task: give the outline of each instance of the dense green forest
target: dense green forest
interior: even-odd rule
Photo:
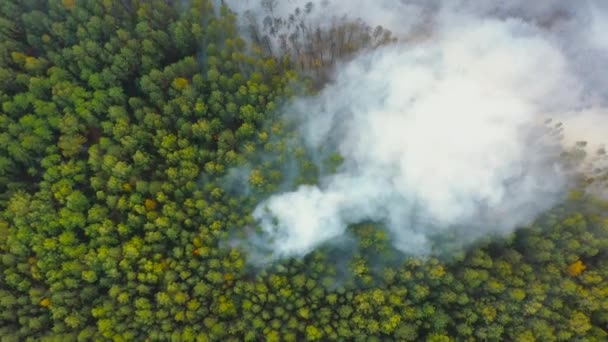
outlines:
[[[568,200],[507,238],[482,242],[447,259],[406,257],[391,249],[386,233],[369,223],[351,227],[360,247],[345,259],[339,250],[323,248],[302,259],[287,259],[262,269],[249,265],[247,251],[228,243],[246,235],[254,225],[251,212],[260,199],[287,184],[315,183],[319,170],[276,110],[294,95],[313,92],[322,78],[314,68],[323,68],[344,54],[390,42],[390,31],[373,30],[362,23],[343,23],[318,37],[303,53],[295,42],[279,55],[249,36],[241,36],[236,17],[227,7],[213,8],[213,1],[65,0],[3,0],[0,4],[0,341],[79,341],[102,340],[129,341],[299,341],[303,340],[412,341],[604,341],[608,339],[608,203],[573,189]],[[314,56],[327,36],[354,29],[356,40],[338,44],[338,52],[322,59]],[[231,169],[247,170],[245,185],[230,180]],[[287,175],[280,171],[286,163],[296,164],[300,173]],[[338,155],[324,161],[332,168],[341,161]]]

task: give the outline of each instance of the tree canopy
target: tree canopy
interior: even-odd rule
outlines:
[[[335,58],[391,41],[390,33],[356,22],[340,21],[326,33],[297,25],[296,36],[280,35],[286,58],[269,55],[263,37],[256,41],[240,35],[235,14],[224,6],[215,9],[211,0],[172,1],[104,0],[7,0],[0,2],[0,226],[0,341],[87,341],[94,340],[257,341],[344,340],[367,341],[600,341],[608,339],[608,203],[574,191],[569,200],[506,239],[482,242],[450,259],[405,257],[392,250],[382,229],[368,223],[351,228],[360,247],[347,258],[336,257],[342,252],[323,248],[302,259],[285,260],[261,271],[248,266],[246,250],[226,246],[232,235],[245,235],[254,225],[251,212],[260,198],[287,185],[316,183],[319,170],[276,112],[282,103],[298,92],[312,91],[304,78],[313,67],[332,64]],[[285,175],[280,170],[291,162],[300,173]],[[341,157],[334,155],[327,160],[328,169],[336,169]],[[289,24],[272,17],[268,27],[281,26]],[[231,180],[232,170],[245,172]]]

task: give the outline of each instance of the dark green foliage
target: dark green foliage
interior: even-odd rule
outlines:
[[[237,33],[234,15],[225,7],[216,13],[210,1],[140,1],[8,0],[0,2],[0,221],[0,339],[4,341],[93,340],[259,341],[342,340],[449,341],[453,340],[574,341],[605,341],[608,322],[608,204],[578,194],[507,240],[478,246],[448,262],[399,257],[389,246],[388,235],[368,223],[351,228],[360,248],[346,258],[330,246],[301,260],[287,260],[263,271],[249,268],[241,251],[226,246],[232,235],[246,235],[253,224],[250,212],[263,195],[297,184],[315,183],[320,173],[336,171],[342,161],[339,155],[329,155],[318,169],[274,111],[295,92],[296,74],[289,70],[290,65],[254,52]],[[230,178],[229,170],[244,170],[243,180]]]

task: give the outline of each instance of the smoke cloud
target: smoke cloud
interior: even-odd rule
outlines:
[[[571,173],[559,161],[565,144],[591,139],[593,146],[603,146],[608,126],[606,103],[608,87],[604,63],[608,59],[607,18],[606,6],[594,1],[572,3],[564,1],[550,2],[513,1],[505,5],[496,1],[480,2],[404,1],[316,1],[315,5],[325,9],[318,16],[319,21],[346,13],[374,25],[381,23],[398,35],[400,42],[363,53],[336,68],[333,80],[315,96],[298,99],[284,109],[286,117],[297,121],[301,133],[311,150],[336,149],[345,159],[336,174],[325,175],[316,186],[302,186],[290,192],[278,193],[260,203],[253,214],[263,231],[262,241],[275,258],[304,256],[323,244],[344,235],[349,225],[365,221],[380,222],[390,232],[394,246],[406,254],[425,255],[433,252],[434,239],[443,235],[454,236],[464,244],[484,236],[508,234],[560,201],[571,183]],[[543,124],[548,117],[565,123],[562,135],[557,135]],[[290,13],[303,3],[285,1],[273,9],[279,13]],[[237,9],[243,11],[253,4],[239,1]],[[415,35],[423,35],[422,39],[410,39]]]

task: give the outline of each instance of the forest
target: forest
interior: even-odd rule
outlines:
[[[390,236],[373,221],[348,227],[358,249],[324,246],[301,258],[287,258],[262,267],[251,265],[246,236],[256,227],[252,212],[260,200],[283,188],[316,183],[322,170],[310,150],[299,144],[296,131],[280,116],[280,108],[296,96],[315,93],[322,87],[332,66],[355,53],[395,41],[389,30],[342,18],[324,29],[305,24],[306,7],[284,21],[271,17],[261,26],[250,18],[246,33],[239,27],[236,13],[219,1],[123,0],[5,0],[0,2],[0,319],[0,341],[521,341],[606,341],[608,337],[608,201],[585,192],[585,179],[568,191],[568,198],[507,237],[487,237],[447,255],[407,256],[391,247]],[[321,162],[325,170],[338,169],[342,158],[334,153]],[[296,172],[284,172],[286,164],[293,165]]]

